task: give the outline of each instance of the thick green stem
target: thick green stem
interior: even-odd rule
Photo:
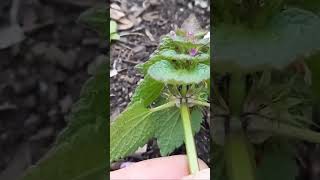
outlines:
[[[255,180],[255,163],[253,158],[253,154],[251,144],[249,143],[247,138],[241,130],[240,132],[234,133],[231,134],[227,136],[224,148],[226,166],[227,175],[229,180]]]
[[[188,158],[189,166],[189,170],[191,174],[194,174],[199,171],[199,168],[197,155],[195,143],[192,131],[190,115],[189,109],[186,103],[184,103],[186,102],[182,103],[180,107],[181,111],[181,115],[183,124],[185,140],[185,144]]]
[[[246,95],[246,82],[245,75],[241,72],[233,73],[230,80],[229,89],[229,104],[231,112],[233,118],[228,120],[235,121],[228,124],[231,125],[229,130],[229,134],[226,134],[224,149],[225,153],[226,172],[229,180],[255,180],[255,170],[254,153],[251,145],[242,128],[241,121],[240,117],[243,112],[243,106]]]
[[[231,112],[234,116],[240,116],[243,110],[243,105],[246,94],[246,81],[245,76],[243,73],[239,72],[235,73],[233,73],[230,80],[229,95],[230,96],[229,101]]]

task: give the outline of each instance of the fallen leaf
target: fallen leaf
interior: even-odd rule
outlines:
[[[133,27],[133,23],[128,19],[126,18],[122,18],[117,22],[119,22],[118,27],[119,30],[125,30],[129,29]]]
[[[119,20],[125,16],[125,15],[122,11],[114,9],[110,9],[110,15],[111,19],[118,20]]]

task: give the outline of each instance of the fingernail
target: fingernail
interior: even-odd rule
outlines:
[[[125,162],[120,165],[120,169],[128,167],[133,164],[135,163],[133,162]]]

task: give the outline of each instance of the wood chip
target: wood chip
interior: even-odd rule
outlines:
[[[154,37],[153,36],[149,30],[150,29],[145,29],[145,32],[149,39],[153,42],[155,41]]]
[[[159,12],[158,11],[155,11],[151,12],[144,14],[142,18],[143,18],[143,20],[150,22],[154,21],[158,19],[159,19]]]
[[[129,29],[133,27],[133,24],[129,19],[125,18],[121,18],[118,22],[121,24],[118,24],[118,30],[125,30]]]
[[[121,7],[118,5],[114,3],[113,2],[110,6],[111,8],[117,10],[121,11]]]
[[[111,19],[117,20],[117,21],[124,17],[125,15],[122,11],[114,9],[111,8],[110,11],[110,15]]]

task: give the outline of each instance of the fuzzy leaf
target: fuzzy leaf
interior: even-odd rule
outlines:
[[[202,64],[197,64],[194,68],[190,70],[182,69],[176,69],[170,62],[162,60],[154,64],[149,68],[148,73],[150,76],[156,80],[166,83],[173,84],[186,84],[199,83],[206,80],[210,78],[210,68],[208,65]]]
[[[200,53],[195,56],[192,56],[188,54],[180,54],[178,53],[174,50],[169,50],[167,49],[153,54],[148,61],[142,64],[137,65],[136,68],[141,72],[145,74],[146,74],[150,66],[154,64],[159,61],[164,60],[172,61],[173,60],[180,61],[184,61],[203,62],[209,62],[210,57],[209,54],[200,52]]]
[[[320,49],[320,36],[317,36],[320,26],[320,18],[316,15],[310,12],[298,9],[291,8],[283,11],[279,15],[275,16],[265,29],[250,29],[237,25],[221,25],[215,28],[215,42],[214,55],[216,71],[225,72],[229,72],[241,70],[248,71],[255,71],[260,69],[266,69],[266,67],[279,68],[285,67],[298,57]]]
[[[149,57],[151,58],[147,61],[141,64],[136,65],[135,68],[139,71],[145,75],[147,74],[149,67],[156,63],[157,62],[163,60],[161,56],[159,55],[156,54],[158,53],[154,53]]]
[[[137,102],[130,106],[123,112],[119,115],[115,121],[111,124],[110,131],[110,162],[114,161],[136,151],[139,147],[144,145],[147,141],[153,137],[154,133],[154,121],[148,117],[151,113],[141,102]]]
[[[149,75],[147,75],[138,86],[135,90],[135,91],[132,97],[130,104],[132,104],[138,101],[142,101],[142,103],[146,106],[150,105],[155,99],[159,97],[164,87],[164,84],[151,78]]]
[[[208,61],[209,61],[209,54],[201,53],[198,54],[194,56],[192,56],[188,54],[180,54],[173,50],[164,50],[159,53],[162,59],[167,60],[187,61],[199,62]]]
[[[107,92],[106,71],[107,64],[103,64],[101,71],[97,71],[95,76],[87,81],[81,91],[80,99],[73,107],[71,115],[69,117],[69,123],[67,127],[59,136],[53,148],[47,153],[43,159],[39,161],[36,165],[29,169],[27,171],[22,179],[25,180],[58,180],[89,180],[94,179],[101,180],[105,180],[105,172],[107,168],[107,148],[108,146],[106,138],[108,133],[107,124],[107,115],[108,113],[106,109],[108,100]]]
[[[184,133],[182,121],[180,114],[180,109],[175,107],[169,109],[158,112],[152,115],[152,119],[157,122],[157,126],[155,133],[160,150],[161,155],[164,156],[169,154],[182,145],[184,141]],[[200,109],[196,108],[192,110],[191,115],[191,120],[193,132],[195,133],[199,131],[202,120],[202,113]]]

